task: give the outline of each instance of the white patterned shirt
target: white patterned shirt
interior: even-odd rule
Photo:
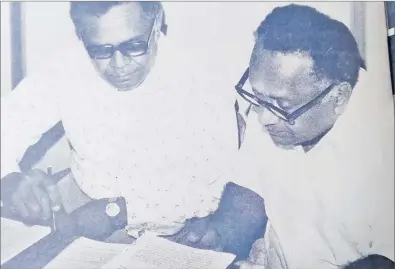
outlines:
[[[73,148],[70,163],[73,174],[80,188],[89,196],[95,199],[119,196],[125,196],[127,203],[129,225],[137,227],[149,227],[153,230],[171,229],[181,224],[188,218],[207,215],[216,209],[225,183],[227,179],[223,176],[229,161],[237,147],[237,130],[233,105],[234,100],[216,87],[211,88],[204,75],[193,69],[193,61],[186,65],[186,57],[179,51],[174,51],[170,39],[161,36],[156,62],[143,84],[133,91],[118,92],[96,73],[82,45],[76,40],[70,41],[65,50],[43,69],[27,77],[8,95],[1,99],[1,177],[17,169],[17,164],[27,147],[37,142],[41,135],[61,119],[66,135]]]

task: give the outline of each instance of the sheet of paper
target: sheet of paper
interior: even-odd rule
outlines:
[[[212,268],[225,269],[231,264],[235,257],[233,254],[197,249],[181,245],[148,233],[146,233],[138,239],[135,244],[126,249],[104,266],[101,269],[132,269],[139,268],[162,269],[171,269],[175,268],[192,269],[203,269]]]
[[[1,218],[1,264],[5,263],[10,259],[18,254],[38,241],[42,238],[49,234],[51,231],[49,227],[37,226],[33,226],[29,227],[20,222],[4,218]]]
[[[130,245],[108,243],[92,240],[87,238],[81,237],[76,240],[71,244],[55,258],[42,269],[67,269],[71,268],[76,269],[99,269],[105,264]]]

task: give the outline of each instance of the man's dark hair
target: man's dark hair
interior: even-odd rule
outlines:
[[[92,1],[86,2],[72,1],[70,4],[70,16],[73,22],[78,36],[81,37],[82,31],[83,30],[82,21],[85,16],[94,16],[99,17],[103,15],[109,11],[113,7],[121,5],[131,3],[128,1]],[[145,2],[141,1],[136,3],[139,3],[143,11],[144,15],[149,20],[154,19],[159,12],[163,10],[161,2]]]
[[[375,254],[372,254],[357,260],[357,261],[352,262],[343,267],[343,269],[394,269],[395,265],[393,261],[383,256]]]
[[[353,88],[358,80],[358,75],[360,67],[365,68],[365,64],[360,55],[358,48],[357,43],[349,29],[341,22],[335,20],[311,7],[293,4],[282,7],[277,7],[262,21],[256,32],[257,44],[259,48],[271,51],[285,53],[305,52],[312,57],[314,64],[314,70],[318,78],[327,78],[334,82],[348,82]]]

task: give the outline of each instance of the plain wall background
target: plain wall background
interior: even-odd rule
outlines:
[[[1,62],[1,96],[7,93],[11,90],[11,45],[10,30],[11,32],[10,23],[10,2],[1,2],[1,58],[0,56]]]
[[[253,32],[266,15],[276,6],[288,5],[288,2],[230,2],[226,3],[216,2],[164,2],[163,5],[165,9],[167,22],[169,26],[169,38],[179,45],[179,49],[202,56],[196,58],[207,60],[206,64],[211,64],[213,59],[227,60],[226,64],[231,63],[244,65],[248,62],[253,42]],[[25,2],[26,51],[27,75],[43,63],[47,58],[69,38],[74,38],[74,29],[68,14],[69,2]],[[316,8],[320,11],[350,26],[351,12],[351,2],[313,2],[308,4]]]
[[[169,37],[175,40],[183,50],[199,55],[202,60],[202,64],[218,64],[219,59],[225,60],[235,66],[242,66],[234,72],[241,72],[248,60],[253,42],[253,33],[260,22],[275,6],[282,6],[288,4],[287,2],[230,2],[226,3],[216,2],[163,2],[169,27]],[[36,69],[69,38],[73,38],[74,30],[68,13],[69,2],[22,2],[25,16],[24,21],[26,34],[25,41],[27,75]],[[10,2],[1,2],[1,38],[2,42],[1,51],[1,91],[2,95],[11,89],[10,48]],[[352,2],[313,2],[307,3],[328,15],[343,22],[348,26],[351,26]]]

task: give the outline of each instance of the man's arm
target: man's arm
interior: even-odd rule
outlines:
[[[341,268],[346,269],[395,269],[395,262],[383,256],[375,254],[372,254],[367,256],[350,263],[343,267]]]
[[[237,254],[239,260],[248,257],[252,244],[258,239],[263,237],[268,219],[265,211],[265,207],[263,198],[251,190],[238,185],[234,183],[227,183],[223,192],[219,206],[213,217],[213,221],[216,223],[216,227],[221,237],[224,251]]]
[[[13,172],[19,172],[18,163],[29,146],[33,145],[40,139],[41,135],[57,123],[60,119],[57,106],[55,88],[51,86],[51,82],[54,78],[49,74],[38,73],[24,79],[12,92],[1,98],[1,178]]]

